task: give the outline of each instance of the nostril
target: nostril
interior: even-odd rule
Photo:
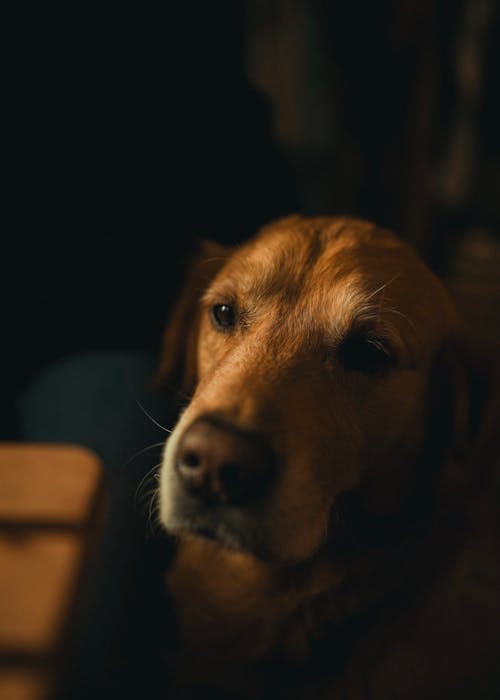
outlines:
[[[201,459],[196,453],[192,452],[188,452],[183,455],[180,461],[182,465],[193,469],[199,467],[201,463]]]
[[[217,474],[218,476],[217,481],[222,492],[224,499],[232,505],[240,505],[254,499],[259,497],[265,490],[270,480],[268,472],[260,473],[258,466],[255,462],[247,463],[243,461],[241,462],[227,462],[220,465]]]
[[[222,464],[219,468],[219,479],[224,488],[230,492],[230,493],[242,486],[241,470],[237,463],[230,462]]]

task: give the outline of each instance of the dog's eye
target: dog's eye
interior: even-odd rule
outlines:
[[[339,348],[339,358],[342,365],[346,371],[355,371],[368,374],[381,375],[386,374],[396,363],[396,357],[393,350],[389,344],[384,340],[362,335],[353,335],[346,338]]]
[[[236,321],[236,315],[234,307],[229,304],[217,304],[212,307],[211,312],[212,321],[217,328],[227,330],[234,328]]]

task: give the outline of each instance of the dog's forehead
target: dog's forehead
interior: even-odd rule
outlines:
[[[305,312],[305,317],[314,321],[323,319],[335,333],[344,334],[356,321],[386,325],[387,330],[418,344],[424,344],[431,350],[457,325],[457,318],[453,305],[441,283],[410,248],[394,234],[366,221],[342,218],[308,218],[294,217],[279,221],[262,229],[257,236],[239,249],[229,260],[215,281],[215,289],[224,297],[242,299],[251,309],[271,300],[278,311],[297,309]]]
[[[398,290],[398,297],[408,302],[440,294],[440,284],[408,246],[390,232],[365,221],[341,218],[310,218],[292,217],[277,222],[262,229],[257,237],[242,247],[230,260],[225,269],[223,277],[236,282],[242,291],[258,292],[258,296],[286,293],[290,299],[311,287],[324,293],[329,293],[339,286],[358,289],[362,296],[376,291],[382,284]]]

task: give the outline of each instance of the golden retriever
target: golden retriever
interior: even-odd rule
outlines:
[[[182,372],[182,385],[192,395],[165,446],[160,483],[161,525],[178,537],[179,549],[167,583],[179,617],[181,646],[173,665],[179,687],[209,688],[236,698],[500,698],[500,552],[493,486],[493,379],[465,346],[465,327],[443,285],[400,238],[370,223],[350,218],[303,218],[295,215],[270,224],[244,246],[230,250],[215,244],[204,244],[187,277],[185,287],[166,329],[159,376],[165,382]]]

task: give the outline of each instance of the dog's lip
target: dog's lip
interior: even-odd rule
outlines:
[[[222,547],[235,551],[246,552],[250,554],[256,554],[262,548],[258,544],[255,538],[255,533],[251,534],[244,528],[239,527],[234,523],[229,522],[220,514],[211,513],[209,517],[184,517],[173,530],[183,531],[187,534],[206,539],[218,544]]]
[[[209,527],[200,527],[193,530],[194,534],[213,541],[220,541],[216,533],[215,528]]]
[[[202,522],[198,523],[188,524],[184,528],[193,534],[216,542],[223,546],[231,546],[231,548],[246,549],[243,543],[243,539],[237,529],[224,522]],[[233,544],[229,545],[229,541]]]

